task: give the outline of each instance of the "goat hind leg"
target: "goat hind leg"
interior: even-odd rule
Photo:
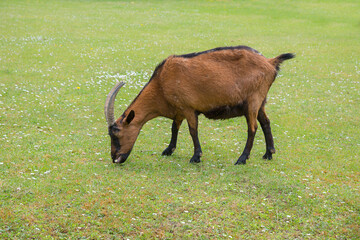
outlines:
[[[169,145],[162,153],[162,155],[167,156],[169,156],[175,151],[177,143],[177,139],[180,126],[183,120],[174,120],[172,124],[172,130],[171,140]]]
[[[202,152],[200,144],[198,137],[198,115],[195,111],[193,114],[188,114],[190,115],[186,117],[188,123],[190,134],[192,138],[194,146],[194,153],[191,159],[190,158],[190,163],[199,163],[200,161],[200,157],[202,156]]]
[[[258,116],[258,121],[259,121],[264,134],[266,145],[266,151],[264,155],[263,154],[263,159],[266,159],[271,160],[272,158],[272,154],[275,153],[275,150],[273,138],[270,125],[270,121],[265,112],[264,106],[262,106],[259,111]]]
[[[251,113],[246,115],[247,122],[248,126],[248,135],[246,144],[243,152],[235,164],[236,165],[242,164],[246,164],[246,160],[250,157],[250,154],[253,144],[257,128],[256,115],[256,114]]]

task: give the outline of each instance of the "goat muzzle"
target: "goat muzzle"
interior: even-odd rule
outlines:
[[[113,163],[117,163],[120,164],[125,162],[130,154],[131,153],[126,153],[128,154],[119,154],[121,155],[117,158],[113,160]]]

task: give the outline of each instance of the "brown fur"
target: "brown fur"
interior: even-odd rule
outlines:
[[[195,148],[192,162],[199,162],[201,154],[200,144],[197,137],[197,116],[202,113],[208,118],[217,119],[225,119],[245,115],[248,125],[248,140],[243,153],[236,164],[245,163],[249,156],[257,126],[257,118],[264,130],[267,146],[267,153],[263,156],[271,160],[271,154],[275,152],[269,122],[264,110],[264,106],[267,94],[277,74],[280,62],[295,56],[284,54],[272,59],[267,59],[256,51],[249,48],[233,48],[205,52],[192,57],[178,56],[170,56],[162,64],[158,66],[149,82],[120,118],[116,121],[116,125],[121,128],[117,136],[121,144],[121,149],[118,154],[129,154],[143,125],[149,120],[158,116],[163,116],[174,120],[172,141],[163,154],[168,156],[175,150],[177,133],[182,121],[186,119],[189,125],[190,133],[193,139]],[[131,110],[136,114],[129,123],[124,123]]]

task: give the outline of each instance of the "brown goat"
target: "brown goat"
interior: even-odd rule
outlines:
[[[211,49],[207,51],[182,55],[174,55],[170,56],[157,66],[149,81],[119,119],[115,121],[114,114],[114,102],[119,89],[125,84],[120,82],[109,92],[105,105],[105,114],[111,139],[111,156],[114,163],[121,163],[125,162],[131,151],[142,127],[147,121],[159,116],[167,117],[173,120],[171,141],[168,147],[163,151],[162,155],[171,155],[176,147],[178,132],[182,121],[186,118],[194,146],[194,153],[190,162],[200,162],[202,152],[198,136],[198,115],[202,114],[211,119],[226,119],[244,115],[247,121],[248,129],[247,141],[243,152],[235,164],[245,164],[250,155],[257,127],[257,120],[259,121],[265,136],[266,146],[266,152],[263,158],[270,160],[275,152],[274,144],[270,126],[270,122],[265,112],[265,105],[267,93],[275,79],[281,63],[285,60],[293,58],[295,54],[287,53],[271,59],[267,59],[257,51],[247,46],[236,46]]]

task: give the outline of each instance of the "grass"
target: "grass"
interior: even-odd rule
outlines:
[[[16,1],[0,1],[0,173],[0,239],[54,238],[120,239],[358,239],[360,235],[360,168],[359,87],[360,25],[358,1],[232,1],[122,1]],[[246,138],[246,124],[244,118],[221,121],[210,121],[200,116],[200,138],[204,155],[200,164],[188,164],[193,150],[186,123],[181,128],[178,148],[172,157],[159,156],[170,139],[171,120],[158,118],[145,125],[128,161],[122,166],[111,164],[109,139],[103,113],[103,105],[108,92],[119,79],[127,82],[116,102],[118,116],[147,82],[157,64],[170,54],[181,54],[228,45],[249,45],[270,58],[286,52],[295,52],[298,57],[283,64],[281,73],[269,93],[267,111],[271,121],[277,152],[271,162],[260,159],[266,148],[262,132],[258,131],[250,159],[245,166],[233,166],[243,149]]]

